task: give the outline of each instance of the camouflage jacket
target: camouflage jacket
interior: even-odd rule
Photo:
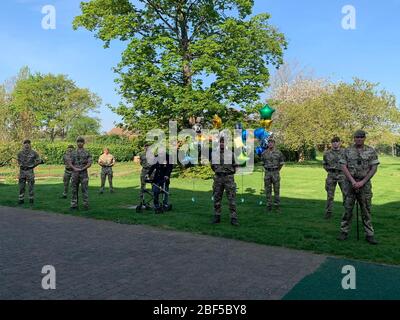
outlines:
[[[65,166],[65,170],[71,171],[72,169],[69,164],[70,158],[71,160],[71,155],[73,151],[69,152],[68,151],[64,154],[63,159],[63,161]]]
[[[145,151],[144,151],[139,154],[140,161],[140,165],[141,165],[143,169],[149,170],[151,166],[147,160],[146,153]]]
[[[17,157],[18,163],[21,169],[25,170],[29,170],[32,169],[41,162],[40,158],[37,152],[33,150],[28,151],[23,150],[19,152]]]
[[[224,151],[221,151],[219,157],[220,155],[219,163],[217,164],[213,164],[211,165],[211,169],[217,174],[225,174],[230,175],[230,174],[234,175],[238,166],[235,162],[234,155],[232,152],[232,158],[227,161],[230,163],[225,164],[224,153]],[[211,160],[216,161],[216,158]]]
[[[89,164],[92,164],[92,157],[90,153],[85,149],[80,149],[78,148],[71,153],[71,163],[74,167],[81,168],[82,168]]]
[[[343,165],[346,165],[348,169],[352,176],[356,179],[363,179],[367,175],[370,170],[371,166],[379,165],[379,162],[377,152],[371,147],[365,145],[361,150],[357,149],[354,145],[345,150],[345,157],[339,162]]]
[[[344,159],[345,157],[345,149],[343,148],[339,148],[341,149],[335,150],[331,149],[331,150],[326,151],[323,156],[323,165],[324,169],[328,171],[331,170],[341,170],[341,165],[340,160]]]
[[[284,165],[284,157],[281,151],[275,149],[271,151],[272,150],[267,149],[262,153],[261,158],[264,168],[273,169],[277,169]]]

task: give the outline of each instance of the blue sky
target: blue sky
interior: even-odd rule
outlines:
[[[341,80],[349,81],[355,76],[374,82],[379,82],[382,87],[393,93],[400,99],[399,75],[400,71],[400,22],[398,18],[400,11],[400,0],[367,1],[363,0],[305,0],[301,1],[289,0],[255,0],[254,13],[268,12],[272,15],[271,23],[284,32],[290,44],[285,54],[285,61],[297,61],[302,65],[314,70],[315,75],[330,78],[335,81]],[[4,0],[0,13],[0,83],[16,74],[22,65],[27,65],[34,71],[68,74],[80,87],[86,87],[100,95],[103,100],[103,105],[98,116],[102,121],[102,127],[105,132],[112,128],[119,117],[111,112],[105,105],[110,104],[116,105],[121,100],[115,91],[116,86],[114,82],[115,76],[111,69],[119,62],[124,44],[114,42],[110,49],[103,49],[101,41],[94,38],[92,34],[84,30],[73,31],[71,24],[73,17],[79,14],[79,0]],[[57,30],[44,30],[41,26],[43,15],[41,11],[44,5],[54,5],[57,11]],[[343,16],[341,8],[346,5],[355,6],[357,17],[356,30],[344,30],[341,25]]]

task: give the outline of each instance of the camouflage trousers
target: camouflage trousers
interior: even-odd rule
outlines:
[[[146,184],[145,179],[146,175],[150,172],[148,171],[150,170],[142,168],[140,178],[140,184],[141,182],[140,189],[140,198],[142,202],[144,199],[144,192],[146,188]]]
[[[25,196],[25,193],[26,183],[28,184],[29,192],[29,197],[30,199],[34,199],[34,190],[35,178],[33,169],[27,170],[22,170],[21,168],[19,176],[19,200],[24,200]]]
[[[237,218],[236,203],[236,184],[234,180],[234,175],[221,176],[215,175],[214,178],[213,189],[214,205],[214,209],[215,215],[221,215],[222,199],[224,191],[225,190],[227,196],[231,218]]]
[[[74,208],[78,207],[78,199],[79,185],[81,185],[81,188],[83,200],[83,205],[88,207],[89,203],[88,190],[88,185],[89,179],[87,170],[84,171],[78,172],[73,172],[72,175],[72,190],[71,207]]]
[[[101,190],[104,191],[105,184],[106,180],[106,177],[108,177],[108,179],[110,190],[113,190],[113,186],[112,182],[113,178],[113,172],[112,167],[102,167],[101,172]]]
[[[339,185],[340,188],[342,193],[342,198],[343,206],[345,205],[346,191],[346,179],[344,175],[343,174],[339,174],[329,173],[327,177],[325,185],[325,189],[327,193],[327,198],[326,209],[325,211],[326,215],[331,215],[333,211],[333,205],[336,188],[336,185]]]
[[[65,170],[64,173],[63,179],[64,189],[63,196],[67,196],[68,194],[68,190],[72,175],[72,170]]]
[[[278,170],[274,171],[267,171],[266,169],[265,173],[264,182],[264,186],[265,190],[267,207],[272,207],[272,187],[274,191],[274,205],[278,207],[279,207],[280,203],[280,174]]]
[[[350,230],[352,221],[353,213],[353,209],[356,202],[357,201],[361,210],[361,215],[364,228],[365,232],[367,236],[374,236],[374,231],[371,220],[371,211],[372,189],[372,185],[370,181],[365,184],[364,187],[356,191],[352,187],[350,181],[346,180],[346,188],[347,192],[345,202],[345,212],[342,218],[341,225],[341,232],[348,234]]]

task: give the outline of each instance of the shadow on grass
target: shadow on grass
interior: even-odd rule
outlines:
[[[332,255],[355,259],[392,264],[400,264],[400,251],[398,247],[400,240],[400,202],[393,202],[382,205],[374,205],[372,211],[376,236],[380,244],[374,247],[365,242],[360,222],[360,242],[356,238],[356,223],[354,222],[348,241],[340,242],[336,240],[339,230],[341,216],[343,211],[340,202],[335,202],[334,217],[330,220],[323,220],[325,201],[320,200],[289,198],[282,197],[281,213],[274,211],[268,214],[265,210],[265,197],[258,194],[254,188],[247,188],[244,194],[237,194],[237,209],[239,217],[240,227],[236,228],[230,225],[227,202],[224,197],[222,221],[220,225],[210,225],[213,214],[213,205],[211,191],[194,191],[172,187],[170,199],[174,209],[170,212],[162,215],[155,215],[152,210],[138,213],[130,207],[139,203],[139,187],[115,188],[116,193],[110,194],[107,189],[103,195],[98,195],[98,188],[90,187],[89,191],[90,203],[90,210],[74,212],[75,216],[106,220],[127,224],[144,224],[170,230],[177,230],[228,238],[268,245],[307,250],[317,253]],[[25,204],[21,207],[59,213],[70,214],[70,199],[59,199],[63,188],[62,184],[37,184],[35,188],[35,205]],[[17,207],[17,185],[8,185],[0,184],[0,205]]]

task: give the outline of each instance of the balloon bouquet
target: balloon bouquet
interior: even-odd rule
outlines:
[[[255,138],[257,138],[260,144],[255,150],[257,155],[260,156],[262,155],[264,151],[268,148],[268,142],[273,132],[269,132],[273,122],[272,117],[272,116],[275,111],[273,108],[271,108],[267,103],[263,108],[259,110],[261,119],[260,121],[261,127],[255,130],[254,134]],[[259,203],[259,205],[263,205],[262,199]],[[264,170],[263,173],[264,175]]]
[[[254,135],[256,139],[260,142],[260,144],[256,149],[256,154],[260,156],[267,148],[268,146],[268,141],[272,134],[270,131],[269,131],[273,123],[272,116],[275,111],[276,110],[272,109],[268,104],[263,107],[263,108],[259,110],[260,114],[260,119],[261,117],[260,123],[262,127],[259,128],[254,131]]]

